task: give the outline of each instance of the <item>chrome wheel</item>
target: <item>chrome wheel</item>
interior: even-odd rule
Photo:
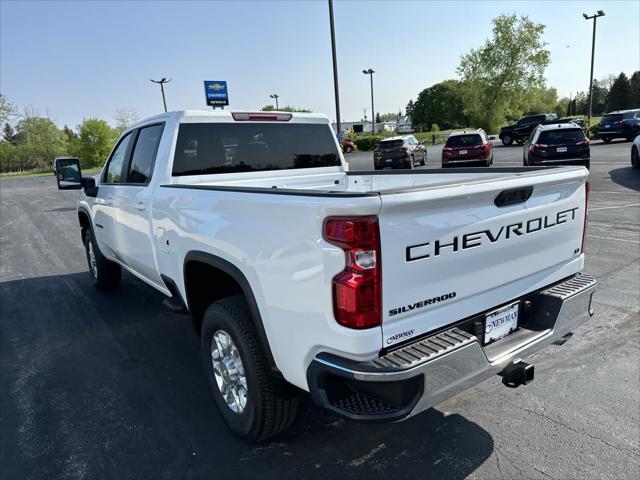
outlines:
[[[98,273],[96,259],[93,247],[91,240],[90,239],[87,243],[88,247],[88,254],[89,266],[91,270],[92,275],[96,280],[98,277]]]
[[[238,350],[231,336],[225,330],[217,330],[212,337],[211,346],[211,355],[214,374],[217,386],[222,396],[230,410],[238,414],[243,413],[247,403],[247,382],[242,361]]]

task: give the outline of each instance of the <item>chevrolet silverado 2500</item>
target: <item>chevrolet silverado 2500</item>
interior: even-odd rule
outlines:
[[[196,332],[201,336],[201,357],[218,411],[233,432],[254,442],[286,430],[295,417],[299,392],[307,390],[318,404],[342,416],[363,421],[402,420],[426,409],[497,373],[507,384],[520,385],[533,379],[533,367],[521,359],[551,342],[561,342],[593,314],[590,303],[597,282],[583,271],[588,186],[586,168],[512,168],[349,172],[327,117],[311,114],[183,111],[162,114],[138,123],[123,134],[98,177],[82,178],[77,159],[60,160],[57,175],[59,188],[83,188],[77,212],[92,280],[99,291],[118,287],[122,268],[164,294],[174,308],[190,312]]]

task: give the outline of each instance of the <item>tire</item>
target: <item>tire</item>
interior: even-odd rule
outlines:
[[[509,135],[504,135],[501,139],[503,145],[508,146],[512,145],[513,141],[513,138]]]
[[[636,169],[640,169],[640,152],[639,154],[638,149],[635,145],[632,147],[631,158],[631,164],[632,168]]]
[[[122,274],[120,265],[105,258],[101,253],[98,247],[91,228],[86,228],[83,235],[84,239],[85,251],[89,268],[89,274],[96,289],[102,291],[110,291],[118,288],[121,282],[121,278]]]
[[[426,162],[427,156],[426,150],[425,150],[421,161],[420,164],[422,166],[426,166]]]
[[[271,374],[246,302],[242,296],[235,296],[216,301],[208,307],[203,317],[201,341],[201,354],[203,365],[215,403],[219,413],[231,431],[238,436],[250,442],[259,442],[278,434],[289,428],[295,419],[298,409],[298,392],[296,388],[282,380],[276,378]],[[218,380],[214,368],[214,353],[222,351],[217,347],[225,343],[215,343],[214,334],[218,340],[229,337],[237,354],[224,354],[229,358],[233,358],[236,371],[243,372],[244,376],[231,375],[222,365],[218,364]],[[230,378],[235,383],[235,394],[226,396],[236,403],[229,404],[221,392]],[[237,363],[238,357],[241,364]]]
[[[603,142],[608,144],[609,143],[613,140],[612,139],[611,137],[601,137]]]
[[[412,171],[415,167],[415,161],[413,153],[410,157],[410,168]]]
[[[636,127],[635,127],[631,130],[631,134],[627,138],[628,141],[633,141],[639,134],[640,136],[640,128]]]
[[[517,138],[516,141],[518,145],[522,145],[525,141],[525,139]]]
[[[347,148],[346,146],[344,152],[347,153],[347,154],[352,152],[352,148],[351,146],[347,146]]]

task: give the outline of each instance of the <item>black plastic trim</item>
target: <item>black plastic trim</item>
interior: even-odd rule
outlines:
[[[222,186],[200,185],[166,184],[159,186],[165,188],[192,189],[198,190],[221,191],[228,192],[251,193],[275,195],[308,196],[306,197],[337,197],[341,198],[360,197],[373,197],[378,196],[378,192],[365,192],[361,193],[351,192],[323,191],[314,191],[294,189],[288,189],[260,187],[238,187]]]
[[[533,186],[528,186],[512,189],[504,190],[495,198],[494,203],[497,207],[503,207],[523,203],[527,201],[531,196],[533,192]]]
[[[258,334],[259,340],[263,348],[272,372],[276,373],[281,375],[273,357],[264,327],[263,322],[254,294],[248,281],[242,272],[234,265],[226,260],[211,254],[200,251],[189,251],[185,257],[183,267],[183,278],[186,278],[186,267],[189,262],[194,261],[206,264],[218,269],[232,277],[240,286],[248,304],[250,313]],[[188,298],[187,293],[187,309],[191,311]]]

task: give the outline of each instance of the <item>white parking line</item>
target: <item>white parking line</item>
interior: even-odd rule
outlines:
[[[594,238],[611,240],[629,243],[640,244],[640,241],[623,239],[615,238],[614,237],[600,236],[595,235],[587,234],[587,237],[591,237]]]
[[[636,195],[640,195],[640,192],[624,192],[608,191],[604,191],[590,190],[590,195],[593,194],[597,193],[608,194],[619,194]]]
[[[612,206],[593,208],[589,208],[590,213],[592,211],[610,209],[624,208],[640,206],[640,203],[636,203],[634,204],[622,205]]]

